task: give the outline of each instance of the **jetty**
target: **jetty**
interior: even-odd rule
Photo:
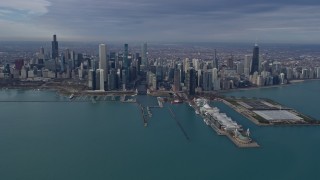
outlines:
[[[187,140],[190,141],[190,139],[187,133],[179,121],[176,117],[175,113],[173,111],[169,106],[168,109],[172,117],[176,122],[178,126]]]
[[[148,123],[147,115],[145,110],[144,107],[140,104],[137,105],[140,107],[141,113],[142,118],[144,126],[147,127]]]

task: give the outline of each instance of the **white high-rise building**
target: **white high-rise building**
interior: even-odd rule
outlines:
[[[81,63],[80,68],[78,71],[79,79],[82,80],[83,76],[83,63]]]
[[[104,70],[103,73],[104,73],[103,76],[103,80],[106,81],[107,79],[108,66],[106,65],[108,65],[107,60],[107,48],[105,44],[100,44],[99,47],[99,69],[103,69]]]
[[[186,58],[186,60],[185,58],[183,62],[184,72],[188,72],[186,71],[188,70],[190,66],[190,62],[189,58]]]
[[[242,62],[238,62],[236,65],[237,69],[236,69],[238,74],[244,74],[244,63]]]
[[[316,67],[316,78],[320,78],[320,67]]]
[[[218,72],[217,68],[213,68],[212,73],[212,77],[213,75],[212,79],[214,80],[218,78]]]
[[[196,71],[198,71],[200,68],[200,63],[199,59],[192,59],[193,66]]]
[[[105,91],[104,90],[104,80],[103,78],[104,74],[104,70],[102,69],[97,69],[96,72],[96,84],[100,84],[96,86],[100,88],[97,88],[97,90]]]
[[[244,73],[246,77],[249,77],[250,69],[251,69],[252,55],[245,55],[244,64]]]
[[[217,68],[213,68],[212,73],[213,89],[216,90],[220,90],[220,79],[218,77],[218,69]]]
[[[20,78],[22,79],[26,79],[28,77],[28,73],[27,69],[23,66],[21,70],[21,74]]]
[[[264,83],[263,82],[264,78],[260,75],[258,75],[256,79],[256,85],[259,86],[263,86]]]
[[[280,82],[281,84],[285,84],[285,74],[284,73],[280,73]]]

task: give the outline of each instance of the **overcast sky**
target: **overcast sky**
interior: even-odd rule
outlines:
[[[60,41],[99,41],[130,42],[134,41],[141,42],[145,41],[154,42],[160,41],[165,42],[252,42],[256,41],[260,42],[293,43],[320,43],[320,1],[315,0],[193,0],[1,0],[0,7],[0,40],[51,40],[53,34],[57,34]]]

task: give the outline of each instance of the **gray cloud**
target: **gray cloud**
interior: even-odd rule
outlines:
[[[68,40],[88,40],[111,41],[236,41],[253,42],[257,37],[260,41],[273,42],[295,42],[316,43],[320,41],[320,13],[318,10],[320,6],[320,2],[313,0],[292,0],[280,1],[272,0],[268,1],[252,0],[180,0],[97,0],[47,0],[51,2],[44,7],[49,11],[38,16],[33,17],[28,23],[33,26],[35,25],[39,27],[40,34],[49,34],[56,33],[62,38]]]

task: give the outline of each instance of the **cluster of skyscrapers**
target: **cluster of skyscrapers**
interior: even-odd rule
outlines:
[[[108,53],[107,47],[104,43],[99,45],[99,57],[98,66],[96,69],[95,63],[93,58],[92,60],[92,65],[89,70],[88,79],[88,85],[90,89],[95,90],[99,90],[103,91],[108,90],[122,90],[133,89],[137,80],[138,76],[144,76],[144,70],[147,66],[147,43],[143,43],[141,50],[141,57],[139,53],[133,54],[129,52],[129,48],[128,44],[124,44],[123,52],[121,53],[112,52]]]
[[[51,44],[51,52],[48,56],[42,46],[36,54],[36,57],[29,60],[21,59],[16,59],[13,65],[6,64],[0,74],[0,79],[19,79],[25,81],[44,81],[68,79],[78,83],[86,84],[89,89],[99,91],[116,91],[135,90],[139,84],[143,84],[152,91],[162,90],[180,92],[185,92],[190,95],[198,93],[204,93],[213,91],[255,86],[262,86],[284,84],[293,79],[320,78],[320,67],[290,65],[264,58],[259,51],[259,47],[256,43],[253,48],[252,54],[244,55],[240,58],[235,59],[232,54],[227,58],[220,58],[216,50],[212,51],[212,58],[208,59],[194,58],[191,59],[187,58],[181,59],[178,57],[167,59],[153,56],[148,53],[147,43],[143,43],[137,52],[130,52],[129,45],[125,43],[121,49],[109,51],[107,44],[96,45],[98,53],[93,54],[79,53],[69,49],[59,49],[59,44],[57,40],[57,36],[53,34],[53,40]]]

